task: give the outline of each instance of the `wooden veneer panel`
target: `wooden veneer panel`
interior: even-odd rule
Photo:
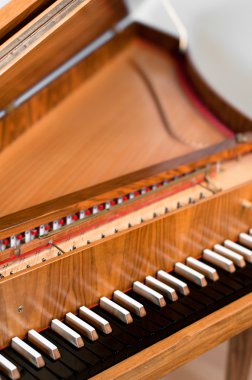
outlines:
[[[204,248],[211,248],[214,243],[221,242],[226,238],[235,239],[239,233],[251,227],[251,211],[242,207],[241,203],[243,199],[252,200],[252,183],[250,182],[242,186],[215,196],[200,203],[174,212],[147,222],[126,231],[111,236],[72,252],[66,253],[59,257],[0,280],[0,293],[1,305],[0,314],[1,326],[0,345],[6,344],[12,336],[17,335],[23,337],[30,328],[40,329],[47,326],[53,317],[62,318],[67,311],[76,311],[79,306],[84,304],[89,306],[97,302],[100,296],[105,295],[109,296],[117,288],[124,290],[130,287],[134,279],[143,280],[148,273],[154,275],[159,268],[171,269],[175,261],[183,261],[189,255],[197,257]],[[19,314],[18,309],[20,305],[24,305],[24,311]]]
[[[126,15],[126,10],[122,1],[116,0],[94,0],[76,1],[76,6],[70,9],[68,13],[62,17],[60,12],[55,18],[56,22],[47,30],[42,33],[40,31],[48,21],[44,22],[43,17],[51,12],[63,3],[68,3],[63,0],[58,0],[23,29],[18,32],[1,46],[0,53],[3,63],[0,62],[0,83],[1,87],[0,108],[4,108],[7,106],[20,95],[34,85],[40,80],[82,48],[108,29],[119,20]],[[23,33],[26,33],[33,38],[26,37],[21,43],[22,51],[16,56],[14,47],[14,54],[5,62],[4,60],[10,45],[16,45],[17,41],[22,40]],[[34,34],[38,35],[37,39],[33,42]]]
[[[1,186],[0,191],[1,215],[8,214],[64,195],[162,162],[225,140],[225,134],[213,126],[188,99],[181,87],[177,73],[174,58],[152,45],[136,39],[129,44],[103,68],[81,86],[38,122],[34,124],[34,127],[0,155],[1,172],[0,177]],[[161,117],[155,96],[159,99],[163,112]],[[149,90],[148,85],[151,85],[156,95]],[[168,126],[164,125],[163,118],[167,120]]]

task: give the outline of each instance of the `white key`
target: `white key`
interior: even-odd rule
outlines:
[[[143,305],[139,302],[135,300],[126,294],[120,291],[121,290],[115,290],[113,296],[113,300],[117,303],[126,308],[133,313],[140,317],[144,317],[146,315],[146,311]]]
[[[215,244],[217,245],[214,245],[214,251],[227,258],[233,261],[233,263],[239,267],[244,267],[246,264],[244,259],[243,256],[237,253],[232,251],[225,247],[219,244]]]
[[[92,325],[106,334],[108,334],[112,332],[112,329],[108,321],[103,318],[88,308],[84,306],[82,306],[81,308],[80,306],[79,313],[80,317]]]
[[[138,281],[135,281],[133,284],[133,291],[138,294],[152,302],[160,307],[164,307],[166,304],[166,302],[162,294],[161,294],[147,286],[142,283]]]
[[[56,360],[60,358],[61,356],[59,351],[56,345],[52,343],[47,339],[34,330],[30,330],[28,333],[28,340],[33,343],[36,347],[45,353],[54,360]]]
[[[10,361],[2,355],[0,353],[0,371],[1,371],[12,380],[16,380],[20,379],[20,374],[18,368]],[[1,379],[1,374],[0,377]]]
[[[207,282],[204,275],[187,266],[184,264],[180,263],[176,263],[174,268],[175,272],[176,273],[198,285],[202,287],[203,287],[207,286]]]
[[[234,265],[232,261],[208,249],[205,249],[203,252],[203,258],[207,261],[225,270],[230,273],[232,273],[236,270]]]
[[[18,337],[14,337],[11,341],[11,347],[22,356],[35,366],[35,367],[40,368],[44,366],[45,364],[44,360],[41,354],[27,344],[19,338]]]
[[[204,263],[203,263],[196,259],[192,257],[188,257],[186,260],[186,262],[187,266],[191,267],[191,268],[196,270],[204,275],[205,275],[205,277],[213,281],[217,281],[219,278],[219,276],[215,268],[213,268],[210,266]]]
[[[179,293],[185,296],[189,294],[190,292],[190,291],[187,284],[166,272],[162,270],[159,270],[157,273],[157,279],[169,285],[173,288]]]
[[[80,348],[84,346],[84,343],[82,338],[79,334],[69,327],[59,320],[58,319],[54,319],[51,323],[51,329],[63,338],[73,345],[78,348]]]
[[[252,250],[249,249],[244,247],[239,244],[235,243],[230,240],[225,240],[224,242],[224,246],[235,252],[236,252],[243,256],[246,261],[252,263]]]
[[[98,335],[94,327],[93,327],[72,313],[70,311],[68,314],[67,312],[65,319],[68,324],[74,329],[81,333],[81,334],[85,336],[92,341],[94,341],[98,339]]]
[[[111,314],[118,319],[127,324],[129,324],[133,322],[133,319],[129,311],[114,302],[106,297],[102,297],[101,299],[100,297],[100,307],[106,311]]]
[[[241,233],[239,236],[239,242],[249,248],[252,248],[252,236],[245,233]]]
[[[145,279],[145,281],[146,285],[157,291],[169,299],[174,302],[175,301],[179,298],[178,297],[175,290],[166,284],[157,279],[152,276],[147,276]]]

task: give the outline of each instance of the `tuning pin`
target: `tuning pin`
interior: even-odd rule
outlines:
[[[200,199],[204,199],[205,198],[205,194],[202,192],[201,192],[199,197]]]

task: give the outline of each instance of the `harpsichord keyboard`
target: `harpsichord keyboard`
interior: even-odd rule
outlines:
[[[135,281],[131,289],[125,292],[116,290],[110,299],[106,297],[101,298],[99,304],[90,309],[84,306],[80,307],[77,315],[68,312],[63,321],[56,319],[52,321],[50,327],[40,332],[31,329],[24,340],[14,336],[9,346],[0,351],[0,379],[39,379],[44,380],[69,379],[87,379],[165,338],[226,305],[252,291],[252,230],[247,233],[241,233],[238,242],[227,240],[222,244],[217,244],[211,249],[205,249],[199,260],[189,256],[184,263],[176,263],[173,270],[169,273],[161,269],[157,272],[156,277],[147,276],[144,282]]]

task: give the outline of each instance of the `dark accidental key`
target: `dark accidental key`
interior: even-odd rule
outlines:
[[[112,335],[110,334],[108,335],[100,332],[99,335],[99,343],[100,343],[106,348],[112,351],[113,357],[115,362],[117,362],[120,360],[122,360],[127,357],[127,348],[117,339]]]
[[[101,316],[102,317],[107,319],[111,325],[112,329],[112,333],[111,334],[118,339],[126,348],[127,346],[128,354],[132,354],[138,351],[138,341],[134,336],[127,333],[126,329],[122,328],[120,328],[113,322],[115,322],[112,316],[107,313],[100,308],[99,306],[95,306],[92,310],[97,314]]]
[[[3,355],[7,355],[6,356],[9,360],[14,361],[21,367],[31,374],[34,378],[42,380],[55,380],[59,378],[50,372],[45,366],[39,369],[34,366],[24,359],[16,352],[10,347],[8,347],[2,351]]]
[[[66,350],[81,363],[85,364],[87,371],[90,377],[92,375],[102,368],[101,361],[98,357],[89,351],[85,346],[80,348],[77,348],[72,345],[67,341],[50,329],[49,329],[42,331],[42,335],[44,335],[48,339],[57,345],[61,353],[61,349],[63,348]]]
[[[224,296],[226,297],[232,295],[234,291],[230,288],[226,286],[218,281],[214,283],[209,283],[210,288],[212,286],[213,286],[215,290],[216,290]]]
[[[248,263],[247,263],[246,267],[242,268],[240,271],[246,275],[248,277],[252,279],[252,264]]]
[[[107,319],[110,322],[108,323],[112,323],[112,331],[115,330],[116,328],[116,331],[123,330],[125,331],[132,336],[134,336],[137,341],[138,342],[142,341],[142,339],[146,336],[146,332],[142,328],[138,329],[135,323],[128,324],[128,325],[122,322],[118,319],[113,316],[108,314],[107,312],[100,309],[98,312],[102,317]]]
[[[103,364],[104,369],[109,367],[113,365],[114,363],[114,358],[113,351],[102,344],[100,343],[100,339],[97,341],[93,342],[83,337],[83,338],[85,345],[86,348],[97,356],[103,361],[104,365]]]
[[[148,311],[146,317],[143,317],[143,325],[144,325],[146,320],[149,320],[155,323],[155,327],[152,328],[153,333],[156,333],[160,328],[161,327],[170,322],[166,320],[167,319],[160,317],[162,318],[158,321],[156,320],[157,318],[156,313],[153,313],[153,311],[148,309]],[[133,292],[127,292],[126,294],[136,301],[141,302],[138,300],[142,299],[142,305],[144,301],[147,301],[146,304],[148,308],[148,302],[151,302],[144,299],[146,298],[144,298],[137,294],[132,291]],[[136,320],[137,322],[138,318],[135,318],[134,321]],[[159,309],[158,305],[157,308]]]
[[[151,309],[156,313],[157,317],[160,315],[164,317],[173,322],[173,323],[178,321],[191,314],[193,311],[187,307],[179,303],[179,301],[173,302],[167,300],[167,304],[166,306],[161,308],[152,303],[138,295],[133,292],[129,295],[133,298],[134,298],[140,302],[144,302],[143,303],[146,308],[146,312],[147,311],[147,307]]]
[[[243,286],[240,282],[236,281],[236,272],[232,273],[229,273],[220,268],[218,268],[212,264],[211,264],[214,268],[218,269],[219,276],[220,276],[219,282],[229,287],[235,291],[241,290]],[[204,263],[204,260],[203,261]]]
[[[63,364],[61,360],[54,361],[48,357],[44,356],[44,359],[46,367],[49,370],[54,374],[60,379],[65,380],[75,380],[76,378],[76,374],[69,368],[65,365]]]
[[[199,289],[200,292],[200,293],[209,298],[210,298],[215,301],[218,301],[224,298],[223,294],[220,292],[216,290],[215,283],[211,282],[213,281],[208,280],[208,285],[207,287],[203,289]],[[198,289],[194,289],[197,290],[199,290]]]
[[[11,358],[11,363],[16,366],[21,377],[21,379],[28,380],[32,380],[37,379],[33,376],[23,368],[16,362],[12,359]],[[9,380],[10,378],[10,377],[2,373],[4,372],[0,371],[0,376],[2,380]],[[5,358],[9,360],[10,360],[5,354],[4,356]],[[0,351],[1,355],[3,352],[4,351]]]
[[[192,309],[193,310],[200,311],[198,310],[202,310],[206,307],[201,303],[197,302],[196,300],[189,296],[180,296],[179,298],[179,302],[183,305],[187,307]]]
[[[148,320],[147,316],[141,318],[136,316],[133,317],[133,324],[127,325],[116,319],[113,316],[107,315],[107,313],[103,311],[99,311],[99,313],[102,317],[107,319],[111,323],[112,331],[116,330],[119,334],[123,331],[128,334],[135,338],[139,347],[144,347],[147,343],[147,345],[151,343],[151,336],[157,333],[161,328],[160,326],[157,326],[152,322]]]
[[[50,357],[45,354],[43,356],[47,370],[48,369],[60,379],[66,379],[70,380],[75,379],[75,372],[66,366],[62,359],[62,358],[55,360],[51,359]],[[39,351],[37,346],[33,345],[30,341],[24,341],[28,344],[35,349]]]
[[[61,359],[63,363],[75,373],[76,377],[76,379],[82,379],[82,378],[86,379],[88,375],[88,368],[86,364],[78,359],[77,357],[73,355],[67,350],[63,347],[58,345],[61,355]],[[39,333],[52,341],[52,343],[57,344],[53,339],[49,338],[47,334],[45,334],[46,330]]]
[[[173,317],[169,318],[166,317],[161,313],[158,312],[164,309],[162,308],[161,308],[147,300],[141,296],[137,294],[132,291],[128,291],[127,294],[132,298],[143,304],[145,308],[146,312],[146,317],[144,317],[144,320],[148,320],[151,321],[162,328],[167,328],[165,327],[170,326],[171,323],[174,323]]]
[[[189,296],[186,297],[191,297],[195,300],[202,304],[206,307],[211,305],[211,304],[215,303],[215,300],[212,298],[206,295],[205,292],[207,293],[207,286],[203,288],[202,288],[188,280],[187,281],[187,282],[190,292]],[[176,273],[170,273],[175,277],[182,281],[184,281],[184,278]]]
[[[246,274],[241,271],[237,270],[236,275],[236,281],[239,281],[244,287],[251,286],[252,284],[252,276],[251,278],[246,275]]]

